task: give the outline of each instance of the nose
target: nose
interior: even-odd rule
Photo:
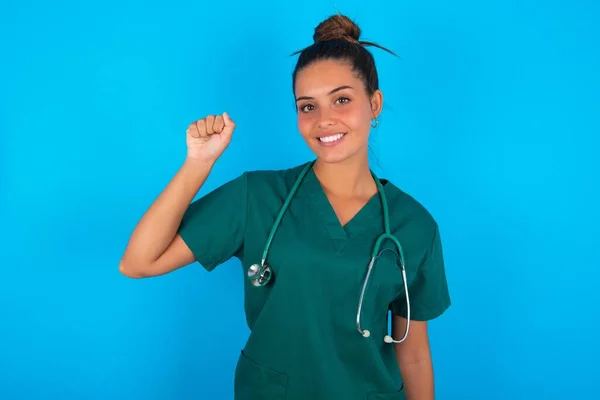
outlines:
[[[326,129],[330,127],[335,124],[334,119],[332,114],[333,113],[328,110],[321,110],[318,123],[319,128],[324,129]]]

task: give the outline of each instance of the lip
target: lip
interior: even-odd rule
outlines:
[[[328,132],[314,137],[318,140],[321,138],[325,137],[332,136],[340,134],[346,135],[347,133],[348,132],[338,131],[331,131],[333,132]]]
[[[347,135],[347,132],[330,132],[323,134],[316,137],[315,139],[320,146],[327,147],[331,147],[335,146],[339,144],[344,140]],[[339,139],[335,141],[331,142],[324,142],[320,140],[320,138],[330,136],[339,135],[337,134],[342,134],[343,136]]]

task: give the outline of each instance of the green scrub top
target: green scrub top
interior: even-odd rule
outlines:
[[[251,333],[239,356],[234,379],[235,400],[317,400],[324,399],[365,400],[399,400],[405,398],[400,372],[393,345],[384,342],[388,324],[388,311],[406,317],[405,297],[401,271],[392,252],[385,250],[375,264],[364,299],[360,327],[371,331],[367,339],[357,331],[356,320],[359,297],[374,243],[384,228],[380,195],[375,195],[345,226],[341,225],[311,167],[290,204],[273,239],[267,261],[275,275],[267,287],[254,287],[247,278],[247,268],[260,262],[267,238],[282,205],[305,164],[290,169],[246,172],[193,202],[185,214],[179,232],[201,265],[209,271],[233,257],[242,261],[240,279],[244,280],[246,320]],[[387,180],[381,179],[389,207],[391,230],[403,246],[411,308],[411,320],[430,320],[442,314],[450,305],[439,231],[436,222],[421,204]],[[383,247],[395,248],[387,239]]]

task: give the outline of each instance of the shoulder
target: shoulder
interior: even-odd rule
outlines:
[[[438,223],[433,215],[425,205],[411,194],[402,189],[391,181],[387,181],[386,186],[386,192],[390,199],[388,203],[390,218],[390,222],[392,225],[392,230],[399,233],[402,232],[404,236],[410,236],[422,245],[427,247],[435,240],[439,234],[439,228]]]
[[[302,170],[308,163],[304,163],[302,164],[282,169],[249,170],[244,173],[247,181],[249,194],[258,194],[276,193],[280,194],[287,193],[295,183]]]
[[[390,203],[390,213],[394,214],[398,217],[404,219],[412,220],[428,227],[433,228],[437,227],[437,221],[427,207],[423,203],[391,181],[387,181],[386,188],[386,192],[393,194],[389,197],[393,199]]]
[[[198,207],[211,199],[230,199],[238,205],[240,201],[257,202],[262,202],[270,200],[276,200],[287,195],[306,163],[299,165],[284,169],[260,170],[246,170],[238,174],[222,183],[218,184],[211,189],[207,189],[207,193],[199,197],[194,203],[194,207]]]

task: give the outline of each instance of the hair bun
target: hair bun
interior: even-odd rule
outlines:
[[[339,14],[338,15],[334,15],[321,22],[315,29],[313,37],[314,43],[332,40],[344,40],[355,43],[359,42],[361,32],[359,27],[351,20],[347,17]]]

